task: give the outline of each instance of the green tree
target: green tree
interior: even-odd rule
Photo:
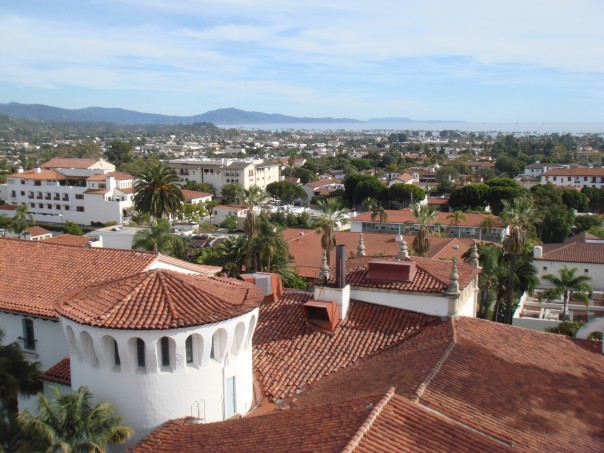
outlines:
[[[354,200],[359,201],[365,200],[367,198],[372,198],[378,200],[384,199],[387,194],[387,188],[379,179],[375,177],[371,177],[370,179],[366,179],[359,182],[355,189],[354,196]]]
[[[555,286],[547,290],[540,295],[542,299],[550,300],[557,299],[561,297],[563,302],[563,307],[562,320],[566,320],[567,305],[573,295],[579,298],[587,305],[589,304],[589,294],[592,289],[588,282],[592,280],[589,276],[583,275],[576,275],[578,268],[568,269],[566,265],[558,271],[558,276],[551,274],[545,274],[542,278]]]
[[[132,162],[132,157],[131,153],[132,145],[128,143],[119,141],[112,141],[109,145],[108,149],[105,152],[105,156],[108,161],[113,164],[117,167],[121,167],[123,164],[127,163]]]
[[[246,218],[244,228],[244,230],[248,238],[255,236],[256,230],[256,216],[255,209],[259,208],[261,204],[265,202],[269,198],[269,194],[263,191],[259,186],[254,185],[247,189],[241,190],[241,201],[247,210]]]
[[[363,206],[371,212],[371,220],[374,221],[379,217],[379,223],[387,222],[388,216],[386,210],[382,207],[378,201],[372,198],[366,198],[363,202]]]
[[[349,202],[354,206],[358,202],[359,202],[366,197],[357,200],[355,192],[358,184],[364,181],[376,179],[374,176],[357,173],[353,173],[348,175],[344,178],[344,182],[345,192],[344,196],[348,202]]]
[[[580,215],[575,217],[575,223],[574,221],[575,226],[579,232],[583,232],[588,231],[593,227],[601,227],[602,223],[598,216],[592,215]]]
[[[573,212],[562,205],[550,205],[543,215],[543,219],[540,225],[541,235],[540,233],[541,240],[545,243],[560,243],[565,241],[570,236],[575,216]]]
[[[30,362],[25,358],[22,348],[16,343],[4,344],[4,333],[0,328],[0,450],[9,449],[17,433],[17,427],[16,418],[19,410],[18,405],[18,396],[32,395],[41,390],[41,384],[39,380],[39,362]]]
[[[412,243],[412,249],[417,256],[425,256],[428,252],[430,248],[429,237],[432,233],[430,226],[438,213],[438,211],[432,206],[416,203],[412,208],[414,216],[416,217],[419,228],[417,233]]]
[[[329,264],[331,251],[335,248],[336,244],[335,232],[338,227],[342,225],[346,225],[349,221],[347,215],[347,209],[343,208],[341,203],[335,198],[321,200],[317,203],[319,208],[323,211],[321,215],[315,219],[314,226],[316,233],[321,235],[321,242],[322,248],[327,254],[328,265]]]
[[[41,393],[39,396],[37,417],[26,410],[18,416],[19,425],[24,434],[29,437],[28,448],[38,451],[87,452],[101,453],[107,451],[112,444],[124,444],[133,434],[132,428],[123,426],[120,418],[114,417],[112,405],[108,402],[102,402],[94,407],[92,403],[93,396],[87,388],[81,386],[75,393],[63,395],[56,388],[52,387],[54,399],[49,399]]]
[[[452,191],[449,197],[449,204],[453,209],[470,210],[481,210],[485,208],[488,202],[488,196],[490,188],[485,184],[470,184],[459,188],[457,188]]]
[[[450,225],[454,225],[456,229],[458,234],[458,237],[460,237],[460,232],[459,225],[460,221],[464,221],[468,219],[467,218],[463,212],[459,210],[455,210],[453,213],[448,216],[447,215],[447,220],[450,220]]]
[[[174,239],[171,233],[171,229],[169,221],[163,218],[159,218],[152,222],[151,227],[138,231],[135,235],[132,244],[132,249],[137,250],[144,250],[157,252],[167,254],[171,254],[174,247]]]
[[[226,228],[231,231],[237,229],[238,221],[237,217],[233,215],[229,215],[224,219],[220,226],[223,228]]]
[[[241,185],[234,183],[224,184],[221,191],[221,203],[227,205],[235,203],[241,192],[243,188]]]
[[[509,232],[503,243],[503,249],[510,257],[510,266],[506,299],[506,308],[505,323],[512,324],[512,302],[517,255],[521,253],[525,242],[527,231],[536,219],[537,215],[531,196],[527,194],[511,202],[508,200],[503,200],[503,210],[500,217],[508,224]]]
[[[426,195],[425,191],[420,188],[410,184],[396,183],[388,188],[388,199],[393,202],[398,206],[403,207],[407,207],[411,204],[419,202],[425,199]]]
[[[304,200],[307,196],[303,188],[292,183],[288,181],[280,181],[271,183],[266,186],[266,191],[274,198],[278,199],[284,203],[289,203],[294,200],[299,198]]]
[[[64,227],[64,233],[67,234],[82,236],[84,233],[82,229],[77,223],[69,221],[66,221]]]
[[[170,168],[161,163],[147,166],[144,171],[139,174],[135,180],[134,187],[134,195],[133,200],[135,208],[140,212],[149,214],[157,218],[174,214],[180,209],[184,199],[180,186],[179,179],[175,172]]]
[[[34,215],[28,212],[28,207],[26,204],[22,204],[15,210],[15,214],[11,222],[10,227],[12,232],[20,237],[23,237],[25,233],[25,230],[31,226],[35,225]]]
[[[587,212],[589,207],[589,198],[584,194],[573,189],[562,188],[562,200],[566,207],[572,210],[575,210],[579,212]]]

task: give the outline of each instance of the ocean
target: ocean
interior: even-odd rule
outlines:
[[[463,122],[426,122],[414,122],[364,123],[299,123],[295,124],[277,123],[234,125],[216,125],[221,128],[236,128],[246,130],[291,131],[314,131],[318,132],[341,131],[346,131],[372,133],[379,133],[399,131],[429,131],[456,130],[462,132],[486,133],[490,135],[501,133],[508,133],[518,135],[537,135],[553,133],[588,134],[604,134],[604,123],[485,123]]]

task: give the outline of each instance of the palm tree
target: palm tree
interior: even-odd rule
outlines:
[[[174,239],[171,234],[171,228],[168,220],[161,218],[157,218],[156,222],[152,222],[151,226],[137,232],[134,236],[132,244],[132,249],[139,250],[144,250],[158,252],[168,254],[172,252],[174,247]]]
[[[435,208],[426,204],[422,205],[415,203],[412,209],[419,225],[418,231],[412,243],[413,252],[418,256],[425,256],[428,252],[430,248],[430,244],[428,238],[432,233],[430,226],[438,212]]]
[[[28,446],[37,451],[43,450],[52,452],[61,451],[66,453],[83,451],[99,453],[107,451],[108,447],[113,444],[123,444],[132,436],[133,432],[132,428],[122,425],[122,419],[113,416],[113,408],[109,402],[102,402],[95,406],[92,405],[93,396],[86,387],[80,387],[75,393],[63,395],[56,388],[52,387],[54,398],[50,400],[42,394],[39,395],[38,406],[38,415],[34,416],[26,410],[18,416],[19,426],[30,441]]]
[[[32,395],[38,392],[41,387],[38,377],[39,371],[39,364],[30,362],[26,359],[21,348],[17,343],[3,345],[4,332],[0,329],[0,452],[4,448],[8,449],[12,440],[15,436],[17,431],[16,419],[18,412],[18,396]]]
[[[374,223],[376,219],[379,215],[379,223],[387,222],[388,215],[385,209],[380,205],[378,201],[371,197],[367,197],[363,202],[363,206],[371,212],[371,219]]]
[[[488,213],[480,224],[481,230],[485,235],[490,233],[492,229],[494,224],[494,220],[492,215]]]
[[[19,237],[21,238],[24,234],[26,229],[35,224],[34,215],[28,212],[28,207],[26,204],[22,204],[15,210],[15,214],[10,225],[11,231]]]
[[[462,211],[458,210],[455,210],[451,215],[447,216],[447,220],[450,220],[450,225],[454,225],[457,231],[458,235],[459,238],[460,236],[459,222],[463,220],[464,221],[467,219],[465,215]]]
[[[543,292],[541,297],[550,300],[560,298],[562,295],[563,305],[562,321],[565,320],[568,302],[573,294],[581,299],[587,306],[589,302],[589,294],[592,289],[588,282],[592,279],[588,276],[584,275],[575,275],[578,270],[577,268],[568,269],[566,265],[558,271],[559,276],[547,274],[541,277],[555,286]]]
[[[184,199],[181,189],[178,176],[172,169],[159,162],[148,165],[137,177],[134,184],[134,195],[133,202],[138,212],[147,213],[156,218],[175,214],[180,209]]]
[[[537,214],[530,195],[524,195],[512,201],[508,200],[503,200],[503,210],[499,216],[508,224],[509,232],[504,240],[503,245],[504,251],[510,255],[510,266],[509,277],[506,300],[506,310],[505,323],[512,324],[512,307],[513,283],[516,270],[516,258],[518,254],[522,252],[528,228],[535,219]]]
[[[246,207],[247,211],[244,229],[246,235],[249,239],[254,236],[256,232],[256,216],[254,209],[256,208],[270,197],[268,193],[261,191],[263,190],[259,187],[255,185],[247,189],[243,189],[241,192],[241,202]]]
[[[335,248],[336,244],[335,232],[338,225],[345,225],[350,221],[346,214],[348,210],[342,207],[341,202],[335,198],[329,198],[321,200],[316,203],[323,212],[314,222],[314,226],[316,234],[321,234],[321,241],[322,249],[326,252],[329,265],[331,251]]]

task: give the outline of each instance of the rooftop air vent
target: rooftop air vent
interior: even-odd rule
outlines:
[[[396,261],[377,260],[368,262],[368,268],[367,279],[369,280],[387,282],[411,282],[417,273],[416,263],[412,261]]]
[[[308,322],[330,332],[334,332],[339,320],[339,312],[337,304],[331,301],[326,301],[308,300],[303,306],[306,318]]]

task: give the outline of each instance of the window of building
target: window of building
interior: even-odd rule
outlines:
[[[584,273],[589,273],[589,269],[584,269]]]
[[[77,206],[76,209],[78,212],[84,212],[85,210],[86,209],[82,206]]]
[[[25,191],[21,191],[20,194],[21,196],[25,196]]]
[[[13,197],[16,197],[16,191],[13,190],[11,193],[12,198]]]
[[[55,207],[56,210],[60,210],[61,208],[60,204],[56,204]]]
[[[193,363],[193,336],[188,336],[185,342],[186,359],[186,363],[189,364]]]
[[[169,367],[170,365],[170,346],[168,337],[162,337],[161,340],[161,363],[162,367]]]
[[[84,195],[82,194],[76,194],[75,197],[76,199],[80,200],[84,199]]]
[[[41,210],[44,206],[44,204],[43,203],[39,203],[38,206]]]
[[[52,209],[52,204],[47,204],[47,209]]]
[[[26,181],[22,179],[21,178],[21,183],[22,185],[26,184]]]
[[[145,367],[145,344],[143,340],[139,338],[136,339],[137,363],[137,367]]]
[[[23,336],[19,339],[22,339],[24,344],[24,348],[28,350],[35,350],[35,345],[36,341],[35,336],[33,320],[31,319],[23,319],[22,328],[23,326]]]
[[[35,203],[30,203],[30,207],[33,208],[35,208]]]
[[[114,362],[115,366],[119,366],[121,365],[121,361],[119,351],[117,340],[113,339],[113,344]]]
[[[543,270],[546,271],[548,270],[547,266],[543,266]]]

